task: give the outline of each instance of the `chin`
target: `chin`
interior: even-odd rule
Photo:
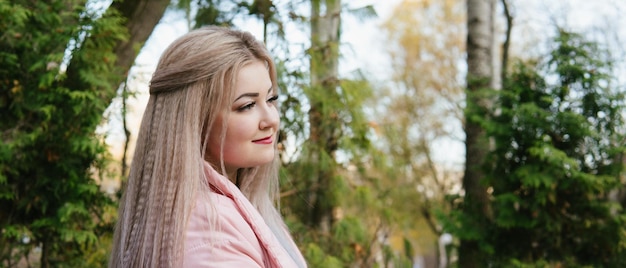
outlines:
[[[270,159],[266,160],[268,161],[264,161],[258,164],[258,166],[266,165],[271,163],[273,160],[273,158]]]
[[[271,152],[266,152],[259,156],[259,162],[263,163],[261,164],[266,164],[271,162],[275,159],[276,155],[275,156],[275,151],[272,150]]]
[[[274,160],[274,157],[270,158],[264,159],[257,159],[257,161],[253,161],[246,163],[240,163],[233,166],[239,166],[243,168],[252,168],[259,167],[264,165],[269,164]]]

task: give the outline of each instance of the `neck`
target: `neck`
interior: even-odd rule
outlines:
[[[226,172],[229,179],[229,180],[239,188],[240,187],[241,179],[241,169],[232,169],[230,170],[227,168]]]

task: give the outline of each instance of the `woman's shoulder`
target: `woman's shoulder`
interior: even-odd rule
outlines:
[[[185,235],[184,261],[185,267],[213,267],[226,265],[241,264],[247,267],[263,266],[263,251],[254,232],[238,209],[236,204],[230,197],[214,192],[198,197],[190,216]],[[208,260],[212,264],[208,266],[201,264],[207,264]]]
[[[230,197],[214,192],[201,196],[196,201],[194,207],[191,212],[187,227],[187,239],[196,237],[200,239],[202,243],[209,242],[213,243],[228,240],[234,236],[255,237],[254,233],[244,217],[240,212],[235,202]]]

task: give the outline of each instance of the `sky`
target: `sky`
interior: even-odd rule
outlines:
[[[571,25],[571,30],[588,32],[595,30],[595,39],[614,39],[608,41],[618,46],[626,40],[626,18],[622,15],[626,10],[626,0],[598,0],[594,1],[576,0],[545,1],[539,0],[531,0],[509,1],[514,7],[512,11],[515,17],[514,25],[512,54],[533,53],[542,53],[546,48],[546,39],[554,33],[552,25],[556,21],[563,25]],[[343,29],[341,51],[343,55],[340,65],[340,72],[346,74],[358,69],[367,73],[374,82],[384,83],[388,77],[390,65],[385,52],[385,41],[381,36],[380,24],[390,16],[394,7],[400,0],[357,0],[348,2],[348,9],[372,4],[378,14],[377,18],[362,20],[350,15],[342,16]],[[136,97],[129,100],[129,114],[127,118],[132,135],[131,139],[136,138],[142,114],[148,98],[148,85],[151,75],[162,52],[169,44],[188,30],[185,20],[179,15],[167,13],[158,25],[137,58],[136,65],[131,71],[132,80],[128,86],[136,92]],[[107,132],[107,143],[111,146],[114,156],[120,157],[125,137],[121,128],[121,117],[118,112],[121,105],[118,99],[109,109],[109,123],[100,131]],[[438,161],[456,165],[462,164],[464,160],[464,146],[461,140],[448,140],[442,139],[436,146],[439,152],[435,157]],[[261,40],[262,28],[259,24],[250,23],[242,27]],[[306,34],[295,28],[287,31],[290,40],[306,38]],[[623,47],[614,51],[624,58],[626,52]],[[625,63],[621,63],[621,73],[626,74]],[[617,32],[615,36],[602,36],[607,32]],[[462,130],[459,126],[454,126],[462,137]],[[622,74],[621,83],[626,85],[626,78]],[[616,31],[606,31],[611,28]]]

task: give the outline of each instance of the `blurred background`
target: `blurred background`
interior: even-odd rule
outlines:
[[[626,203],[624,94],[626,90],[626,3],[620,0],[570,1],[460,0],[323,1],[237,0],[124,0],[114,1],[56,0],[52,1],[0,1],[0,267],[105,267],[120,197],[129,168],[143,110],[147,102],[149,81],[162,52],[172,41],[192,29],[208,25],[223,25],[249,31],[266,44],[279,68],[281,129],[279,144],[281,163],[281,211],[310,267],[626,267]]]

